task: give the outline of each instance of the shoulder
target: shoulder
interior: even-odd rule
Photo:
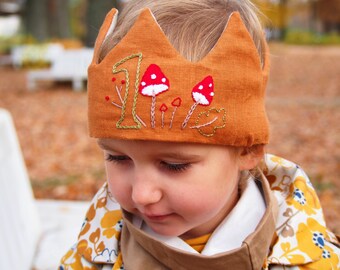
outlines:
[[[110,193],[106,184],[97,192],[97,193],[93,199],[87,213],[78,237],[78,241],[62,259],[62,269],[84,269],[82,268],[77,268],[77,265],[82,265],[87,267],[105,263],[114,264],[119,258],[119,243],[122,226],[122,214],[119,205],[115,202]]]
[[[327,229],[319,199],[307,175],[299,166],[294,163],[273,155],[266,155],[265,162],[266,164],[264,173],[268,180],[279,205],[279,211],[276,224],[276,233],[274,237],[270,254],[268,258],[269,264],[301,267],[303,265],[309,267],[308,269],[338,269],[340,265],[339,259],[340,254],[336,237]]]

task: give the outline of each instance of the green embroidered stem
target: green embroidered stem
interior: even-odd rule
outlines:
[[[122,88],[121,86],[119,90],[117,86],[116,87],[116,91],[119,98],[122,104],[123,104],[123,100],[120,93],[122,89]],[[136,114],[136,117],[143,126],[146,127],[146,125],[142,119]],[[122,106],[119,105],[113,102],[112,103],[112,104],[121,109],[122,109]]]
[[[138,119],[136,114],[136,110],[138,95],[139,80],[140,74],[140,67],[142,59],[142,53],[139,53],[128,56],[115,64],[112,69],[113,74],[118,74],[116,73],[124,72],[125,73],[126,85],[126,89],[123,101],[122,108],[121,116],[117,123],[116,122],[116,127],[120,129],[140,129],[141,127],[141,123]],[[125,118],[126,110],[126,106],[128,98],[129,93],[130,79],[129,72],[127,69],[123,68],[117,70],[117,67],[132,59],[138,57],[137,69],[136,71],[135,90],[133,100],[132,112],[132,116],[134,121],[137,125],[131,126],[125,126],[121,125]]]

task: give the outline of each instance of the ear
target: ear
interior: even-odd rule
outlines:
[[[239,156],[239,166],[240,170],[250,170],[256,167],[260,162],[264,155],[264,145],[256,145],[249,148],[243,148]]]

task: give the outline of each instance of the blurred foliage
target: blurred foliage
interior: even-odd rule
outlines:
[[[257,6],[258,6],[263,16],[260,16],[263,24],[267,27],[272,28],[282,28],[286,26],[288,17],[288,11],[289,11],[287,6],[283,6],[278,3],[276,3],[269,1],[258,0],[254,0],[253,3]]]
[[[83,46],[83,44],[80,39],[75,39],[77,38],[71,39],[67,39],[53,38],[51,39],[46,42],[51,43],[56,43],[61,44],[64,48],[65,49],[73,49],[82,48]]]
[[[326,34],[322,34],[311,31],[307,31],[298,29],[288,29],[286,32],[285,39],[284,37],[284,42],[289,44],[304,45],[340,45],[340,35],[336,33]]]
[[[36,40],[31,36],[16,35],[14,36],[8,37],[0,36],[0,54],[9,54],[12,48],[23,44],[35,44],[36,42]]]
[[[80,0],[70,0],[69,9],[70,7],[70,12],[72,15],[70,18],[70,24],[72,35],[80,40],[84,40],[85,39],[86,31],[85,23],[86,17],[85,19],[86,5],[86,1]]]
[[[38,44],[42,45],[50,43],[56,43],[60,44],[66,49],[74,49],[83,47],[83,44],[80,39],[75,39],[77,38],[71,39],[51,38],[42,43],[35,39],[33,36],[29,35],[16,35],[14,36],[8,37],[0,36],[0,55],[3,54],[8,54],[10,53],[12,48],[17,46],[24,45],[36,45]]]

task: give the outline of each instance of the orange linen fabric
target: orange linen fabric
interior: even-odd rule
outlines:
[[[269,67],[268,52],[267,50],[263,70],[255,45],[238,12],[231,15],[227,26],[213,50],[201,60],[194,63],[184,59],[168,41],[149,9],[144,9],[128,33],[109,53],[102,62],[98,63],[100,48],[108,32],[112,31],[118,12],[113,9],[108,14],[101,28],[95,47],[94,57],[88,71],[89,133],[94,138],[111,138],[135,140],[149,140],[243,146],[250,146],[258,144],[267,144],[269,139],[269,127],[264,104],[264,97]],[[147,90],[152,92],[145,96]]]

